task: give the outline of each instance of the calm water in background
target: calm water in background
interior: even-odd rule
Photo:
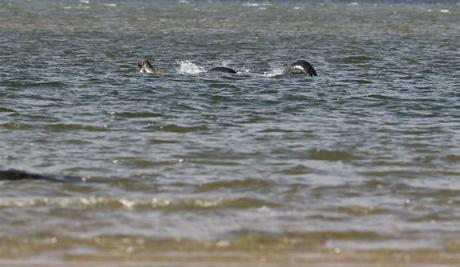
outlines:
[[[0,2],[0,170],[13,168],[38,173],[83,177],[86,182],[0,181],[0,262],[18,258],[34,261],[93,260],[161,261],[180,260],[248,261],[347,262],[414,262],[432,264],[460,264],[460,5],[457,1],[437,3],[366,2],[228,1],[4,1]],[[300,57],[314,64],[319,77],[278,76],[284,66]],[[147,55],[169,73],[162,75],[140,74],[135,62]],[[240,71],[235,75],[209,75],[202,70],[225,64]]]

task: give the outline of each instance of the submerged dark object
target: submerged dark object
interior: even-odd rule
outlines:
[[[307,74],[311,76],[317,76],[316,70],[313,67],[310,63],[304,60],[297,60],[284,69],[283,74]]]
[[[215,67],[210,69],[207,71],[210,73],[218,72],[227,73],[233,73],[233,74],[237,73],[234,69],[227,67]]]
[[[162,70],[158,68],[153,66],[147,58],[144,58],[138,62],[137,65],[140,69],[140,72],[144,73],[163,73],[163,71]],[[153,59],[152,60],[153,62]]]
[[[43,180],[59,182],[84,182],[85,179],[83,177],[79,177],[67,175],[52,175],[32,173],[20,170],[12,169],[6,170],[0,170],[0,181],[8,181],[31,180]]]

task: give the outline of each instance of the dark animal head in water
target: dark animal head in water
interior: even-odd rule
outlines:
[[[227,67],[214,67],[207,71],[211,73],[215,72],[230,73],[237,73],[234,69]]]
[[[162,73],[162,72],[159,68],[155,67],[152,66],[152,65],[147,58],[143,58],[145,59],[140,60],[137,64],[140,69],[140,72],[151,73]]]
[[[310,63],[304,60],[297,60],[284,69],[283,74],[307,74],[311,76],[317,76],[316,70],[313,67]]]

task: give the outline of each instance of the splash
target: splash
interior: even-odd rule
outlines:
[[[229,60],[222,60],[221,65],[225,67],[229,67],[227,66],[232,62]]]
[[[272,68],[270,72],[264,72],[263,76],[269,77],[278,76],[276,75],[281,75],[283,72],[284,68],[280,67],[274,67],[276,68]]]
[[[205,72],[205,68],[197,65],[189,61],[178,61],[178,66],[179,64],[178,71],[180,73],[193,74],[197,74]]]

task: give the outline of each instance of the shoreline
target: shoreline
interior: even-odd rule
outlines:
[[[454,252],[448,253],[444,251],[407,251],[399,250],[370,252],[372,251],[342,251],[334,250],[330,252],[290,252],[272,253],[268,252],[256,253],[248,253],[240,251],[224,252],[214,252],[196,251],[192,252],[171,250],[167,252],[153,253],[115,253],[111,252],[71,254],[56,255],[56,251],[50,252],[50,256],[54,254],[55,259],[47,259],[47,255],[41,255],[37,257],[33,257],[28,260],[9,258],[0,258],[0,266],[15,266],[19,267],[26,266],[40,267],[45,266],[66,266],[83,267],[90,266],[94,267],[105,266],[135,267],[146,266],[183,267],[241,267],[245,266],[276,267],[286,266],[345,267],[353,267],[376,266],[385,267],[389,266],[404,267],[460,266],[460,255]]]

